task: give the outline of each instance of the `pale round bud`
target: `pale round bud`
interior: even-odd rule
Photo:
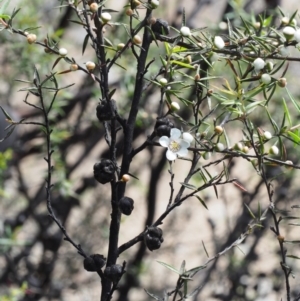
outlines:
[[[184,59],[184,62],[190,64],[192,63],[192,59],[191,55],[187,55]]]
[[[260,22],[254,22],[253,25],[256,30],[258,30],[260,28],[261,24]]]
[[[282,88],[286,87],[287,83],[287,82],[286,78],[282,78],[278,79],[278,83],[277,81],[279,87],[283,87]]]
[[[26,38],[27,38],[27,42],[30,44],[32,44],[36,42],[37,36],[34,34],[28,34]]]
[[[214,128],[214,132],[218,135],[221,135],[222,134],[224,130],[222,126],[217,126]]]
[[[263,59],[259,58],[258,58],[254,60],[253,65],[255,70],[258,71],[259,71],[265,67],[265,61]]]
[[[283,33],[287,41],[289,41],[294,38],[295,30],[294,28],[290,26],[287,26],[283,29]]]
[[[132,40],[134,44],[138,45],[141,44],[142,44],[142,40],[140,36],[136,35],[135,35]]]
[[[127,16],[132,16],[134,13],[132,9],[128,8],[125,13],[126,13]]]
[[[167,85],[168,81],[166,78],[161,78],[160,80],[159,78],[159,83],[163,86]]]
[[[286,164],[289,164],[284,166],[286,167],[285,168],[289,170],[293,169],[293,168],[292,164],[293,166],[293,162],[289,160],[285,161]],[[289,165],[290,165],[291,166],[287,166]]]
[[[211,153],[209,152],[204,152],[206,153],[202,153],[204,154],[202,155],[205,160],[209,160],[211,157]]]
[[[119,43],[117,46],[118,51],[119,50],[122,50],[125,46],[125,44],[123,43]]]
[[[242,152],[246,154],[249,152],[249,147],[248,146],[244,146],[242,149]]]
[[[269,71],[269,72],[273,70],[274,64],[270,61],[268,61],[265,66],[267,71]]]
[[[269,140],[272,138],[272,134],[268,131],[265,131],[263,134],[264,139]]]
[[[63,48],[60,48],[58,52],[59,52],[59,55],[63,57],[66,56],[68,52],[67,49]]]
[[[283,243],[285,241],[285,237],[282,235],[278,235],[277,238],[280,243]]]
[[[224,48],[225,47],[225,43],[223,39],[221,39],[223,38],[219,36],[215,36],[214,39],[214,46],[218,49],[220,50]]]
[[[287,17],[283,17],[281,20],[281,24],[284,25],[288,25],[289,23],[289,18]]]
[[[189,37],[191,34],[191,32],[189,27],[184,26],[182,27],[181,27],[180,31],[181,35],[185,37]]]
[[[152,9],[154,9],[158,7],[159,5],[159,0],[151,0],[150,4],[151,4]]]
[[[171,105],[171,110],[174,112],[178,111],[179,109],[180,111],[180,105],[176,102],[172,102]]]
[[[112,17],[111,16],[108,12],[105,12],[101,14],[101,20],[104,22],[102,23],[106,23],[110,21]]]
[[[134,0],[133,3],[134,8],[135,8],[141,5],[141,2],[138,0]]]
[[[97,12],[99,7],[97,3],[91,3],[90,5],[90,9],[93,13]]]
[[[273,145],[269,150],[269,154],[274,155],[278,155],[279,154],[279,150],[277,146]]]
[[[244,146],[243,145],[241,142],[239,142],[234,145],[234,149],[239,151],[243,151]]]
[[[210,96],[214,93],[213,89],[209,89],[207,92],[207,95]]]
[[[194,139],[194,137],[188,132],[184,132],[182,136],[183,138],[183,140],[188,141],[186,142],[192,143]]]
[[[152,17],[147,20],[149,25],[154,25],[157,21],[157,19],[156,18],[152,16]]]
[[[200,74],[197,73],[194,78],[195,81],[199,81],[201,77],[200,78]]]
[[[76,64],[71,64],[70,66],[70,70],[73,71],[77,71],[78,69],[78,65]]]
[[[125,183],[129,181],[131,177],[127,174],[124,174],[121,179],[121,182],[125,182]]]
[[[270,75],[266,73],[264,74],[262,74],[261,78],[261,82],[265,84],[269,84],[271,81],[272,80]]]
[[[86,63],[86,67],[88,71],[90,71],[94,70],[96,66],[94,62],[89,61]]]
[[[225,150],[225,147],[223,143],[217,143],[216,146],[216,150],[221,152]]]

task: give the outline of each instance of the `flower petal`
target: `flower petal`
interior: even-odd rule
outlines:
[[[173,128],[171,130],[171,139],[176,139],[180,138],[181,135],[181,131],[179,129]]]
[[[181,149],[187,149],[190,145],[190,143],[189,142],[185,140],[181,140],[180,143]]]
[[[177,153],[177,155],[183,157],[187,155],[188,153],[188,149],[186,148],[181,148]]]
[[[193,136],[189,133],[188,132],[184,132],[183,135],[183,140],[184,140],[190,143],[194,140]]]
[[[162,136],[159,140],[160,145],[164,147],[168,147],[170,142],[170,139],[166,136]]]
[[[175,153],[168,149],[166,153],[166,156],[169,161],[174,161],[177,157],[176,153]]]

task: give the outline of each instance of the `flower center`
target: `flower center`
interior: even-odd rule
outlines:
[[[181,149],[181,145],[176,141],[172,140],[169,145],[169,149],[173,152],[175,153],[179,151]]]

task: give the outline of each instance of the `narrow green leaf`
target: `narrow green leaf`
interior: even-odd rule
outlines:
[[[297,103],[297,102],[293,97],[288,89],[286,87],[287,94],[288,94],[290,99],[299,113],[300,113],[300,107]]]
[[[0,106],[0,108],[5,116],[8,120],[12,121],[12,119],[10,115],[6,112],[2,106]]]
[[[244,204],[246,207],[249,213],[253,219],[256,219],[256,217],[248,205],[244,203]]]
[[[285,256],[291,258],[296,259],[300,259],[300,257],[293,255],[287,255]]]
[[[157,262],[167,268],[176,273],[180,275],[180,272],[176,269],[170,265],[160,261],[157,261]]]
[[[293,141],[294,143],[299,144],[300,142],[300,137],[296,134],[290,131],[287,131],[287,133]]]
[[[205,251],[207,257],[209,258],[209,254],[208,253],[204,243],[202,239],[202,245]]]
[[[87,34],[84,39],[83,43],[82,52],[82,56],[84,53],[89,39],[89,34]]]
[[[205,202],[203,202],[205,201],[201,199],[198,195],[194,195],[201,203],[208,211],[208,208]]]

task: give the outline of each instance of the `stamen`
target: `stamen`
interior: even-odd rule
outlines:
[[[175,153],[179,151],[181,149],[181,145],[177,142],[173,140],[173,141],[170,142],[169,147],[170,150]]]

